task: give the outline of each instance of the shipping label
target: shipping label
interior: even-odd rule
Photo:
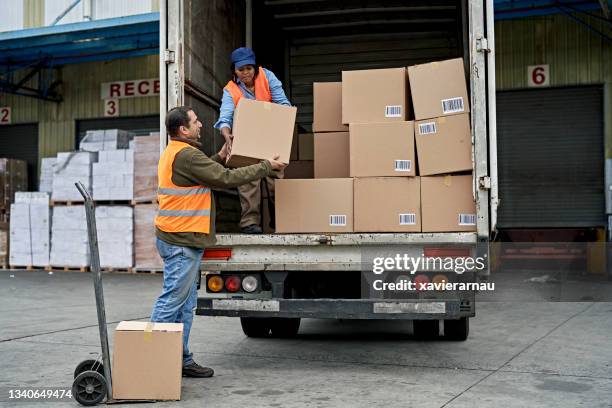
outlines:
[[[443,114],[449,114],[461,112],[464,112],[465,108],[464,107],[464,102],[463,97],[457,97],[455,98],[445,99],[441,101]]]

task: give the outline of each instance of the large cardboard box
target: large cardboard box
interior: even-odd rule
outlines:
[[[180,400],[181,396],[182,362],[182,349],[183,323],[156,323],[136,321],[121,321],[115,330],[112,369],[113,399],[122,400]]]
[[[240,167],[258,163],[262,160],[271,158],[276,154],[280,155],[279,161],[289,164],[297,108],[294,107],[241,98],[234,113],[232,133],[234,137],[231,154],[227,163],[229,167]]]
[[[469,114],[447,116],[415,122],[415,134],[419,172],[421,176],[441,174],[472,170],[472,150]]]
[[[315,133],[314,138],[314,178],[349,178],[349,132],[332,132],[330,133]]]
[[[342,123],[342,82],[329,82],[327,83],[313,83],[313,132],[337,132],[348,131],[348,126]]]
[[[368,123],[350,124],[349,148],[350,154],[350,177],[390,177],[415,176],[414,124],[411,120],[407,122],[381,123]]]
[[[275,191],[276,233],[344,233],[353,231],[353,179],[300,179],[290,180],[284,179],[275,181]]]
[[[463,61],[461,58],[412,66],[408,68],[409,81],[415,120],[465,113],[469,112],[469,106]]]
[[[342,120],[344,124],[369,122],[387,122],[404,121],[408,119],[407,74],[405,68],[391,68],[389,69],[379,69],[342,72]]]
[[[472,175],[462,175],[460,176],[437,176],[421,177],[421,196],[422,232],[457,232],[476,231],[476,208],[472,193]]]
[[[354,180],[354,232],[421,232],[420,183],[419,177],[382,177],[380,178],[358,178]]]

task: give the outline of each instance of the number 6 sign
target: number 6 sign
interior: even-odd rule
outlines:
[[[544,87],[549,86],[549,65],[547,64],[545,65],[540,65],[528,66],[528,87]]]

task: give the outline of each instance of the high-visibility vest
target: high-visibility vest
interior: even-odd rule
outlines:
[[[254,83],[255,93],[256,100],[268,102],[272,102],[268,79],[263,68],[259,67],[258,75],[255,79]],[[234,102],[234,106],[237,107],[239,101],[243,96],[242,90],[240,88],[235,82],[230,80],[225,87],[230,93]]]
[[[183,187],[175,185],[172,181],[172,168],[176,155],[185,148],[195,148],[184,142],[171,140],[162,154],[158,166],[158,189],[157,193],[159,208],[155,221],[156,227],[165,232],[187,232],[210,233],[211,198],[211,189],[204,186],[197,186]]]

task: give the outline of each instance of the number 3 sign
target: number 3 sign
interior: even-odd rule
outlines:
[[[119,103],[118,99],[108,99],[104,100],[104,116],[107,117],[115,117],[119,116]]]
[[[536,65],[532,66],[528,66],[528,87],[544,87],[549,86],[549,65]]]

